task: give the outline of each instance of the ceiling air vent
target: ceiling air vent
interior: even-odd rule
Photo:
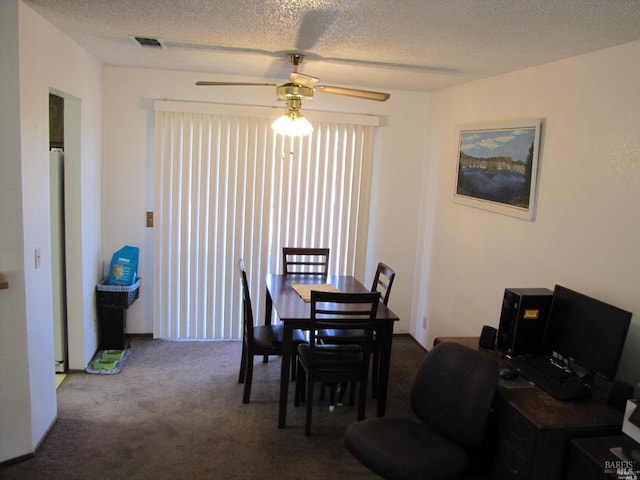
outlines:
[[[145,47],[158,48],[162,48],[163,46],[160,40],[156,38],[135,36],[134,38],[141,46]]]

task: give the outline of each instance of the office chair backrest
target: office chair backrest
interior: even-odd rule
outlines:
[[[391,289],[395,276],[395,272],[390,267],[383,263],[379,262],[371,289],[372,292],[380,292],[382,301],[384,305],[388,305],[389,295],[390,297]]]
[[[327,276],[330,251],[330,248],[309,248],[283,247],[283,274],[287,275],[297,273],[302,273],[310,275]]]
[[[411,399],[412,408],[418,417],[453,441],[467,447],[477,447],[483,440],[486,423],[498,380],[498,371],[496,363],[480,352],[453,342],[446,342],[437,345],[429,351],[419,369],[412,386]]]

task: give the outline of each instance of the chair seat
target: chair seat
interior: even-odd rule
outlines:
[[[283,325],[261,325],[259,326],[254,326],[254,342],[261,347],[269,347],[282,344],[283,336]],[[292,335],[292,341],[294,345],[296,345],[307,342],[305,335],[300,329],[294,329]]]
[[[254,326],[253,330],[254,334],[254,340],[255,344],[261,347],[269,347],[279,345],[282,343],[282,328],[276,328],[280,326],[263,325],[258,326]]]
[[[324,370],[339,371],[349,371],[361,368],[363,357],[362,347],[359,345],[316,345],[315,363],[314,367],[316,371],[321,372]],[[305,366],[309,366],[312,361],[312,354],[310,345],[306,343],[298,345],[299,361]]]
[[[413,480],[419,480],[454,477],[465,470],[469,462],[468,454],[465,449],[441,436],[441,434],[430,429],[425,425],[409,418],[397,417],[367,419],[351,425],[345,431],[345,444],[349,451],[362,463],[373,471],[386,478]]]

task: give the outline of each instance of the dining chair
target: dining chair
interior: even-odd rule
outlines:
[[[371,287],[371,292],[380,292],[380,299],[385,306],[388,305],[391,290],[395,277],[395,271],[383,262],[379,262],[373,280]],[[371,367],[372,371],[371,387],[373,399],[377,396],[379,377],[379,345],[374,332],[373,358]],[[352,341],[349,337],[355,332],[341,331],[334,329],[327,329],[319,332],[320,337],[325,341],[331,343],[349,343]],[[342,404],[342,399],[347,385],[341,384],[340,389],[338,404]],[[351,393],[351,403],[353,403],[354,393],[353,387]]]
[[[410,394],[410,402],[415,417],[379,417],[350,425],[345,432],[345,446],[357,460],[381,477],[402,480],[419,480],[455,478],[471,473],[478,474],[482,463],[481,448],[484,439],[486,426],[498,380],[498,370],[495,362],[479,351],[453,342],[446,342],[437,345],[427,353],[415,377]]]
[[[310,248],[288,247],[283,247],[283,274],[287,275],[297,273],[304,273],[309,275],[328,276],[328,268],[330,252],[330,248]]]
[[[362,420],[365,414],[367,383],[371,351],[373,343],[373,325],[380,300],[380,293],[350,293],[311,291],[311,308],[309,342],[298,346],[298,366],[294,404],[298,406],[303,397],[306,403],[306,413],[305,434],[310,436],[314,386],[316,382],[332,386],[345,382],[359,385],[357,419]],[[353,330],[358,332],[351,344],[331,344],[321,341],[317,334],[321,329],[339,328],[343,330]]]
[[[252,305],[244,262],[241,258],[238,262],[238,268],[241,278],[243,297],[242,311],[243,317],[243,341],[241,362],[238,383],[244,383],[243,398],[243,403],[249,403],[252,383],[254,356],[263,356],[263,363],[267,362],[268,356],[282,355],[283,325],[265,325],[255,326]],[[302,330],[294,329],[293,334],[292,372],[297,362],[297,346],[301,343],[307,342]]]

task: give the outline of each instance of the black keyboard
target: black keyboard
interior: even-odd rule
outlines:
[[[563,400],[568,400],[586,396],[590,394],[592,390],[591,385],[586,383],[579,377],[573,373],[565,369],[548,355],[532,354],[528,354],[511,358],[511,365],[522,375],[530,380],[556,398]]]

